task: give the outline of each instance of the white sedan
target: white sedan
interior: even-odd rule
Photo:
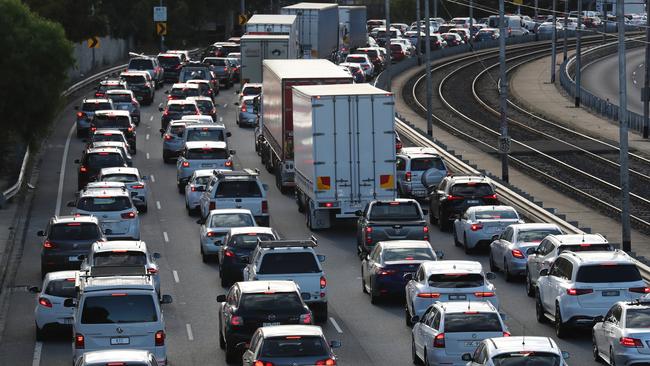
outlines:
[[[459,218],[454,221],[454,228],[453,232],[455,245],[464,247],[466,253],[480,246],[487,246],[493,241],[493,237],[499,235],[511,224],[523,223],[515,209],[509,206],[474,206],[469,208]]]
[[[69,298],[73,298],[77,297],[75,283],[77,271],[71,270],[67,271],[50,272],[45,276],[42,289],[34,287],[29,289],[32,292],[38,292],[35,309],[35,328],[37,341],[43,341],[48,331],[58,327],[69,327],[72,323],[74,308],[64,306],[65,299]]]
[[[231,228],[238,227],[250,227],[257,226],[255,219],[250,210],[246,209],[216,209],[210,211],[206,220],[199,219],[196,223],[201,223],[200,234],[201,255],[204,263],[208,262],[209,258],[215,258],[218,262],[218,255],[224,240]]]
[[[650,318],[650,299],[643,299],[633,302],[622,301],[614,304],[603,319],[595,324],[592,331],[593,355],[596,361],[604,360],[608,365],[627,365],[646,364],[650,363]]]

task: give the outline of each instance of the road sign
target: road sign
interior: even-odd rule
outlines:
[[[505,136],[507,137],[499,137],[499,152],[502,153],[509,153],[511,148],[511,141],[509,136]]]
[[[99,48],[100,46],[100,41],[98,36],[94,36],[88,39],[87,38],[87,42],[88,48]]]
[[[157,7],[153,7],[153,18],[154,22],[166,22],[167,20],[167,7],[163,6],[159,6]]]
[[[157,22],[156,25],[156,31],[157,35],[162,36],[168,35],[167,34],[167,30],[166,23],[164,22]]]
[[[602,13],[603,11],[603,3],[601,2],[596,2],[596,11]]]
[[[245,14],[242,14],[238,15],[238,21],[239,25],[245,25],[248,20],[247,16]]]

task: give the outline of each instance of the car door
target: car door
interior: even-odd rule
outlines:
[[[412,280],[408,282],[405,291],[406,295],[407,309],[409,308],[412,310],[411,313],[413,315],[415,314],[415,310],[413,306],[413,297],[419,292],[419,288],[422,286],[421,283],[425,277],[424,269],[421,264],[417,271]]]
[[[370,253],[365,261],[365,278],[366,284],[370,285],[373,279],[372,278],[375,271],[380,262],[381,248],[376,245],[372,252]]]
[[[468,364],[472,366],[486,365],[488,360],[487,356],[487,352],[484,341],[483,343],[482,341],[476,349],[472,357],[472,361]]]
[[[420,321],[414,325],[413,334],[413,338],[416,350],[420,355],[423,360],[423,350],[427,342],[427,338],[425,337],[425,333],[424,328],[428,327],[427,323],[432,319],[432,315],[435,309],[434,307],[429,307],[422,316]]]
[[[547,254],[549,246],[553,246],[545,238],[539,245],[536,250],[534,254],[531,254],[528,258],[528,268],[530,277],[532,282],[536,282],[539,277],[539,272],[541,269],[541,263],[545,255]]]
[[[512,227],[508,227],[500,236],[495,242],[496,243],[495,247],[496,251],[493,257],[496,264],[502,263],[501,258],[507,258],[507,252],[511,247],[512,240],[514,231]]]
[[[609,355],[609,350],[612,345],[612,340],[615,335],[617,326],[620,320],[622,310],[619,305],[615,305],[609,310],[605,316],[599,331],[594,333],[595,339],[597,343],[599,351],[606,355]],[[614,315],[617,310],[618,312],[618,318]]]
[[[466,211],[456,220],[454,220],[454,228],[456,235],[458,241],[464,244],[465,244],[465,237],[466,237],[465,233],[467,222],[470,220],[471,214]]]
[[[569,261],[563,258],[558,258],[553,264],[549,273],[549,280],[547,288],[547,296],[544,296],[545,307],[549,312],[554,313],[555,304],[555,300],[564,290],[568,281],[571,277],[572,265]]]
[[[358,240],[359,244],[363,244],[365,240],[365,228],[367,221],[367,216],[369,212],[371,203],[368,203],[365,207],[363,211],[361,216],[358,218],[357,223],[357,232]]]
[[[430,213],[431,217],[439,218],[440,202],[444,194],[447,185],[447,181],[445,178],[437,187],[433,187],[433,191],[430,197]],[[427,190],[429,191],[432,189],[427,186]]]

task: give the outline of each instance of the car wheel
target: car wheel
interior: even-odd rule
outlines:
[[[227,288],[230,287],[231,283],[231,280],[224,274],[220,272],[220,279],[221,279],[220,283],[223,288]]]
[[[457,234],[455,228],[453,231],[453,236],[454,246],[459,247],[461,244],[458,239]]]
[[[226,343],[222,332],[220,329],[219,334],[219,345],[221,349],[225,349],[226,347]],[[221,329],[221,325],[220,323],[220,327]]]
[[[366,283],[364,278],[363,277],[363,273],[362,275],[362,292],[364,293],[368,293],[367,289],[366,288]]]
[[[202,245],[200,243],[200,249],[202,260],[203,263],[207,263],[209,262],[209,258],[208,257],[204,252]]]
[[[414,340],[412,336],[411,347],[412,359],[412,363],[416,365],[420,365],[421,363],[421,361],[417,355]]]
[[[375,292],[373,288],[372,282],[371,281],[369,288],[369,292],[371,300],[371,304],[376,305],[380,302],[380,300],[379,296],[375,294]]]
[[[599,363],[601,362],[601,356],[600,358],[598,347],[596,342],[595,335],[592,334],[592,355],[595,361]]]
[[[562,322],[562,318],[559,306],[559,304],[556,304],[555,315],[555,328],[556,336],[559,338],[564,338],[567,336],[567,332],[568,328],[566,324]]]
[[[535,300],[536,319],[538,323],[546,323],[547,319],[544,313],[544,311],[542,303],[541,296],[538,290],[536,291],[535,292]]]
[[[81,130],[77,129],[76,132],[76,137],[79,138],[83,137],[83,134]]]
[[[532,279],[530,278],[530,274],[527,266],[526,271],[526,290],[527,296],[532,297],[534,297],[535,293],[534,287],[532,283]]]
[[[466,234],[464,234],[464,239],[463,246],[465,254],[471,254],[472,250],[472,249],[468,247]]]
[[[430,223],[433,225],[437,225],[438,223],[438,218],[434,215],[432,210],[430,210],[430,216],[429,214]]]
[[[231,363],[236,363],[241,361],[241,358],[238,357],[238,353],[234,346],[230,346],[230,345],[226,343],[225,355],[226,357],[226,362],[230,364]]]
[[[181,184],[177,184],[178,192],[180,194],[184,194],[184,186]]]
[[[144,213],[146,213],[148,210],[148,206],[146,203],[145,205],[140,207],[139,210],[139,212]]]
[[[615,355],[612,348],[610,348],[609,355],[609,365],[611,366],[616,366]]]
[[[499,271],[499,269],[494,261],[491,250],[490,252],[489,259],[489,265],[490,271],[495,273]]]
[[[505,277],[506,282],[511,282],[514,280],[514,276],[510,273],[508,265],[506,260],[504,257],[504,267],[503,265]]]
[[[36,340],[39,341],[44,341],[45,339],[45,333],[44,329],[39,328],[37,324],[35,324],[35,332]]]
[[[424,365],[427,366],[431,366],[428,359],[426,347],[423,352],[424,354]]]
[[[412,322],[410,314],[407,307],[406,306],[404,310],[405,316],[405,323],[407,327],[411,327],[413,326],[413,322]],[[415,353],[414,354],[415,356]]]

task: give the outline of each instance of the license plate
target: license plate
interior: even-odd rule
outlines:
[[[449,300],[466,300],[466,295],[449,295]]]
[[[69,255],[68,260],[72,262],[75,261],[79,261],[79,257],[77,256],[70,256]]]
[[[479,200],[467,200],[466,202],[469,204],[478,204],[479,202]]]
[[[116,338],[111,338],[110,343],[111,341],[111,345],[126,345],[130,344],[130,340],[129,337],[114,337]]]
[[[64,322],[62,322],[66,325],[70,325],[73,324],[73,318],[63,318]]]
[[[477,347],[479,345],[479,341],[466,341],[468,342],[464,342],[464,346],[467,347]]]
[[[263,327],[272,326],[280,325],[280,322],[270,322],[266,323],[262,323]]]
[[[426,191],[420,190],[416,190],[412,191],[412,194],[416,196],[424,196],[426,195]]]
[[[602,291],[602,296],[620,296],[620,291],[616,290],[611,290],[607,291]]]
[[[208,167],[213,167],[213,164],[201,164],[201,167],[205,167],[210,168]]]
[[[139,96],[135,98],[139,101],[143,100],[143,97],[141,96]]]

